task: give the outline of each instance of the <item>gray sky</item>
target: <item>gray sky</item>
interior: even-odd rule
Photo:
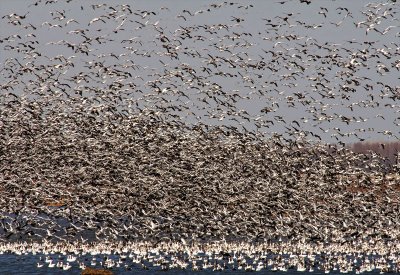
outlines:
[[[133,98],[141,106],[188,106],[182,111],[170,110],[189,123],[196,123],[196,117],[209,124],[244,126],[251,130],[257,129],[256,124],[263,125],[258,130],[265,133],[284,133],[293,127],[314,133],[327,142],[369,140],[395,140],[399,139],[400,107],[400,65],[400,36],[399,5],[390,1],[379,1],[371,5],[369,1],[314,1],[309,5],[296,0],[289,0],[282,4],[277,1],[240,1],[240,4],[218,1],[109,1],[107,5],[93,9],[92,5],[104,3],[97,1],[58,1],[54,3],[33,5],[34,1],[4,0],[0,2],[1,23],[0,38],[4,43],[0,44],[0,84],[8,83],[15,73],[3,69],[12,66],[10,60],[16,59],[24,66],[56,65],[62,61],[53,58],[59,55],[66,57],[74,66],[52,67],[60,72],[59,83],[65,83],[76,89],[85,84],[105,90],[116,80],[125,85],[126,92],[121,92],[122,98]],[[109,76],[100,71],[96,79],[95,72],[100,69],[88,68],[95,61],[132,74],[126,79]],[[31,92],[23,82],[28,83],[36,76],[24,74],[17,77],[13,93]],[[94,79],[77,83],[71,77],[91,71]],[[173,75],[190,66],[201,81],[195,79],[186,71],[181,78]],[[158,94],[151,85],[154,81],[163,91],[163,96],[172,102],[160,102]],[[28,48],[19,43],[30,44],[39,55],[23,53]],[[178,59],[168,57],[165,45],[178,54]],[[6,17],[13,13],[24,15],[29,12],[25,18],[12,22],[16,17]],[[85,44],[88,54],[75,50],[79,44]],[[132,14],[127,9],[120,5],[129,3]],[[231,103],[231,108],[218,101]],[[127,87],[128,83],[134,84],[137,88]],[[261,112],[266,108],[271,109],[269,113]],[[102,16],[104,20],[91,21]],[[223,4],[219,8],[211,4]],[[87,97],[94,96],[88,91]],[[75,44],[73,49],[67,45]],[[144,93],[134,92],[140,89]],[[39,87],[32,85],[33,90]]]

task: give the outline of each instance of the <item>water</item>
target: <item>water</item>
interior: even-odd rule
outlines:
[[[93,255],[85,255],[78,257],[76,261],[70,263],[72,269],[66,270],[57,267],[50,268],[46,265],[49,265],[43,261],[47,255],[39,254],[34,255],[30,254],[26,255],[4,254],[0,256],[0,274],[4,275],[25,274],[47,274],[51,275],[56,274],[79,274],[83,271],[79,267],[78,261],[84,263],[91,268],[100,269],[99,261],[107,257],[114,260],[118,259],[118,255],[96,255],[97,261],[96,266],[90,266]],[[212,271],[212,268],[207,270],[195,271],[191,270],[190,268],[185,270],[177,269],[173,269],[165,271],[158,267],[151,267],[147,270],[145,270],[138,264],[132,263],[131,259],[128,258],[124,261],[122,261],[121,267],[114,267],[109,270],[114,274],[196,274],[218,274],[222,273],[229,274],[248,274],[248,271],[227,269],[222,271]],[[254,273],[259,274],[269,274],[273,273],[278,275],[289,274],[326,274],[322,271],[317,269],[312,273],[306,272],[299,272],[295,270],[288,270],[287,272],[275,271],[268,269],[260,271]],[[67,255],[54,254],[50,256],[55,262],[60,261],[66,262]],[[365,272],[362,274],[379,274],[379,270],[375,270],[371,272]],[[39,268],[38,269],[37,264],[42,258],[43,267]],[[336,271],[332,270],[329,274],[343,274],[336,270]],[[127,270],[124,266],[126,263],[131,270]],[[350,272],[346,274],[357,274],[354,272]]]

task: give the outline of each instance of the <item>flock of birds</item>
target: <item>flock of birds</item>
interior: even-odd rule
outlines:
[[[186,246],[224,240],[231,245],[270,242],[271,246],[279,245],[281,254],[297,253],[296,241],[325,246],[309,253],[325,252],[328,256],[319,261],[323,270],[338,268],[366,270],[378,265],[363,258],[364,267],[356,258],[379,242],[383,251],[382,267],[390,262],[389,270],[396,270],[400,234],[399,163],[389,163],[376,153],[354,153],[345,146],[348,141],[363,141],[376,136],[398,141],[400,85],[399,5],[394,1],[358,4],[363,10],[355,10],[338,0],[323,8],[313,1],[284,0],[274,3],[283,13],[270,17],[257,13],[257,5],[231,2],[205,3],[199,11],[162,6],[152,10],[139,9],[133,4],[89,4],[76,1],[39,0],[23,11],[1,15],[1,23],[8,27],[0,41],[0,237],[6,248],[20,241],[66,243],[149,241],[155,245],[169,243]],[[240,259],[240,252],[212,256],[187,252],[181,254],[185,268],[243,269],[272,268],[282,270],[295,267],[309,271],[315,266],[312,257],[286,257],[268,258],[261,248]],[[345,249],[360,245],[350,259],[333,253],[342,253],[326,243]],[[350,28],[356,38],[327,40],[326,32],[338,37]],[[149,262],[149,254],[131,255],[137,263]],[[179,264],[163,254],[167,269]],[[315,13],[309,18],[303,18],[309,11]],[[200,256],[202,265],[193,264]],[[249,264],[247,257],[258,258]]]
[[[353,273],[360,274],[365,272],[396,273],[400,272],[400,256],[397,252],[400,245],[399,240],[389,245],[378,238],[370,239],[368,246],[361,242],[354,242],[350,244],[338,243],[312,244],[304,240],[297,242],[265,242],[261,244],[251,244],[247,242],[239,242],[229,243],[225,241],[220,241],[208,243],[196,243],[160,242],[156,244],[152,242],[120,242],[89,244],[77,243],[29,243],[25,242],[0,245],[0,254],[7,253],[14,253],[18,255],[34,254],[38,259],[36,266],[40,269],[79,270],[98,271],[99,266],[105,275],[108,270],[135,272],[146,270],[154,271],[181,270],[204,271],[249,271],[296,272],[337,273]]]

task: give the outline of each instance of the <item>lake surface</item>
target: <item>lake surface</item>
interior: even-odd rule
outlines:
[[[49,268],[47,263],[44,262],[46,255],[41,254],[33,255],[26,255],[4,254],[0,256],[0,274],[78,274],[82,271],[79,267],[78,261],[83,262],[90,267],[100,269],[99,262],[106,257],[117,261],[118,256],[114,255],[96,255],[97,262],[96,266],[90,266],[90,263],[93,257],[92,255],[86,255],[78,257],[76,261],[70,263],[72,269],[66,270],[57,267]],[[239,274],[250,273],[242,270],[237,270],[227,269],[223,271],[213,271],[212,268],[207,270],[194,271],[189,268],[185,270],[177,269],[173,269],[165,271],[158,267],[149,268],[148,270],[144,270],[139,264],[134,264],[131,259],[128,258],[122,262],[120,267],[115,267],[108,269],[115,274],[195,274],[223,273],[230,274],[230,273]],[[325,274],[325,272],[317,269],[313,272],[301,272],[289,269],[287,272],[273,271],[269,268],[268,269],[256,272],[258,274],[302,274],[306,273],[311,274]],[[67,255],[54,254],[50,256],[55,262],[60,261],[66,262]],[[375,270],[371,272],[365,272],[362,274],[379,274],[379,270]],[[45,264],[43,267],[39,268],[37,266],[38,261]],[[329,274],[344,274],[337,271],[332,270]],[[350,272],[346,274],[357,274],[354,272]],[[128,265],[129,271],[124,265]]]

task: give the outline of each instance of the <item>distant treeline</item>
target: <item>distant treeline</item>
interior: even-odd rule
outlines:
[[[393,164],[400,163],[400,142],[395,141],[393,142],[381,142],[378,141],[374,142],[357,142],[349,146],[352,151],[356,153],[360,153],[367,154],[373,152],[381,156],[382,157],[387,158],[391,164]]]

